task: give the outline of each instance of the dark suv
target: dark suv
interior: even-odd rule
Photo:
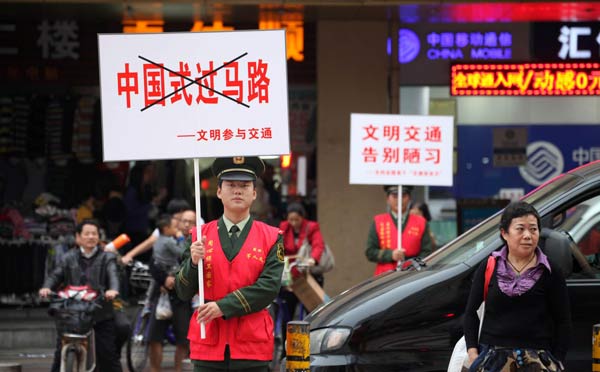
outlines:
[[[337,296],[311,313],[305,320],[310,321],[311,371],[445,371],[454,345],[462,334],[462,319],[474,271],[487,256],[502,245],[498,231],[500,212],[452,241],[422,261],[409,261],[402,270],[388,272],[359,284]],[[565,271],[571,303],[574,337],[567,359],[567,371],[591,371],[591,341],[593,324],[600,323],[600,211],[600,179],[600,160],[570,171],[541,186],[523,198],[533,204],[541,214],[544,229],[540,244],[548,255]]]

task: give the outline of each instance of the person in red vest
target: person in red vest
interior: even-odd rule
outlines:
[[[383,186],[387,196],[388,213],[375,215],[370,228],[367,241],[366,255],[369,261],[376,263],[375,275],[395,269],[400,262],[413,257],[424,257],[432,252],[432,244],[427,221],[424,217],[410,213],[409,214],[412,186],[402,186],[402,247],[398,248],[398,186]]]
[[[272,358],[274,346],[273,321],[266,308],[276,297],[280,289],[284,257],[284,247],[280,231],[276,228],[255,220],[250,216],[250,207],[256,198],[255,181],[264,170],[264,163],[257,157],[217,158],[211,167],[218,180],[217,196],[223,203],[224,213],[221,218],[203,225],[200,236],[183,255],[184,261],[181,269],[176,276],[175,287],[180,300],[190,300],[198,291],[198,266],[202,258],[204,298],[205,303],[199,306],[190,320],[188,335],[190,342],[190,356],[196,372],[229,370],[267,372],[269,362]],[[200,321],[205,324],[206,338],[201,338]]]
[[[306,263],[310,266],[316,265],[319,261],[325,249],[325,245],[318,221],[307,220],[306,215],[306,211],[303,205],[298,202],[293,202],[288,205],[287,210],[287,216],[286,220],[281,222],[279,227],[283,235],[283,239],[286,256],[296,256],[305,242],[311,245],[311,254]],[[287,288],[282,288],[280,295],[287,305],[291,318],[294,318],[294,313],[299,300],[294,293]],[[324,278],[322,274],[312,274],[319,285],[323,288],[324,282]],[[295,267],[292,271],[293,278],[296,278],[302,275]],[[290,259],[290,264],[296,260]]]
[[[316,221],[312,221],[306,218],[306,211],[303,205],[298,202],[288,204],[286,220],[281,222],[279,226],[282,233],[285,251],[286,256],[294,256],[298,254],[302,246],[306,241],[311,247],[311,253],[307,263],[311,267],[318,263],[325,248],[325,244],[320,229],[320,224]],[[324,282],[323,275],[312,274],[322,287]],[[294,261],[290,259],[290,263]]]

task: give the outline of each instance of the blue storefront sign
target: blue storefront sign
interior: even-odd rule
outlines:
[[[519,167],[494,167],[493,162],[494,149],[493,144],[493,128],[503,128],[507,126],[458,126],[458,156],[457,173],[454,179],[453,193],[456,198],[487,198],[497,196],[501,189],[514,188],[521,188],[526,193],[548,180],[566,171],[594,160],[600,160],[600,126],[594,125],[534,125],[526,126],[528,142],[527,147],[527,164]]]
[[[505,62],[529,59],[529,28],[523,24],[499,24],[431,24],[426,27],[414,24],[408,25],[397,29],[397,45],[392,45],[390,39],[387,44],[388,54],[392,54],[399,65],[401,85],[449,85],[449,69],[451,63],[471,61],[484,62]]]
[[[484,61],[500,61],[512,59],[513,35],[512,31],[476,31],[472,32],[452,31],[430,32],[426,34],[422,40],[416,32],[407,28],[401,28],[398,32],[398,61],[402,64],[413,62],[422,50],[426,59],[431,61],[440,60],[454,60],[467,61],[471,60]]]

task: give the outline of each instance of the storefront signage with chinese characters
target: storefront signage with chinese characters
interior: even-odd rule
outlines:
[[[452,186],[453,117],[445,116],[378,115],[373,114],[351,114],[350,170],[350,184],[357,184],[428,185],[443,186]]]
[[[488,60],[506,60],[512,58],[512,33],[509,31],[498,32],[490,31],[488,32],[432,32],[427,35],[427,58],[431,60],[442,59],[453,59],[467,60],[471,59]]]
[[[42,49],[42,55],[44,59],[79,59],[79,49],[80,45],[79,38],[79,28],[77,22],[73,20],[56,20],[51,22],[45,19],[38,25],[39,37],[36,44]]]
[[[276,155],[289,153],[289,143],[285,35],[283,30],[245,31],[202,33],[114,34],[99,34],[99,45],[104,157],[105,161],[188,158],[245,155]]]
[[[600,63],[525,63],[523,64],[458,64],[452,66],[451,81],[451,95],[456,96],[565,96],[600,95]]]
[[[578,125],[571,122],[553,124],[533,123],[526,125],[510,126],[514,129],[521,128],[527,132],[526,145],[526,163],[519,166],[499,167],[491,157],[495,152],[496,145],[494,132],[509,129],[504,125],[457,125],[457,135],[458,169],[452,193],[456,199],[470,198],[481,199],[502,196],[503,190],[510,189],[512,195],[519,194],[518,190],[522,190],[525,194],[556,176],[566,171],[587,163],[600,160],[600,126],[594,124]]]
[[[567,62],[571,61],[575,62],[596,61],[600,58],[600,25],[596,22],[591,23],[547,22],[540,23],[532,23],[531,28],[532,42],[531,40],[532,58],[537,61],[563,61]]]
[[[400,83],[404,85],[449,85],[448,69],[452,63],[481,62],[513,62],[530,60],[529,51],[529,28],[527,24],[520,23],[506,24],[484,23],[480,24],[472,23],[466,24],[429,24],[425,26],[418,24],[403,25],[397,32],[397,36],[392,44],[392,37],[388,41],[388,54],[393,55],[398,64],[400,75]]]
[[[493,132],[493,161],[494,167],[512,167],[524,165],[527,161],[526,149],[527,145],[527,128],[523,127],[496,127]]]
[[[426,35],[424,52],[429,60],[436,60],[440,59],[449,60],[507,60],[512,58],[512,41],[513,37],[511,31],[463,32],[443,31],[445,32],[431,32]],[[412,61],[416,56],[410,57],[410,50],[414,51],[421,48],[415,43],[420,43],[418,36],[412,31],[408,29],[399,29],[399,51],[398,58],[400,63],[407,63]],[[412,33],[413,37],[408,36]]]
[[[118,22],[102,21],[96,19],[83,21],[74,16],[48,16],[43,18],[31,17],[18,17],[13,21],[0,21],[0,80],[7,86],[25,88],[31,85],[45,85],[55,92],[55,87],[62,92],[65,86],[98,86],[98,79],[97,32],[109,33],[122,31]],[[30,11],[22,14],[45,14],[41,10],[37,12]],[[32,4],[33,9],[38,7]]]
[[[287,58],[297,62],[304,62],[304,7],[301,5],[259,5],[259,30],[271,30],[284,28],[286,31],[286,36]]]

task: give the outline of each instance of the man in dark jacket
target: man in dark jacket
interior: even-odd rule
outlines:
[[[122,371],[118,355],[115,349],[115,328],[112,301],[118,295],[119,283],[117,271],[116,256],[112,253],[102,251],[98,246],[99,240],[99,225],[93,220],[84,220],[76,227],[76,239],[80,248],[71,250],[65,255],[63,260],[46,279],[43,286],[39,291],[39,295],[45,299],[52,291],[70,285],[88,285],[104,295],[103,307],[95,313],[94,322],[96,357],[97,370],[104,372],[118,372]],[[60,338],[59,336],[52,371],[60,371]]]

